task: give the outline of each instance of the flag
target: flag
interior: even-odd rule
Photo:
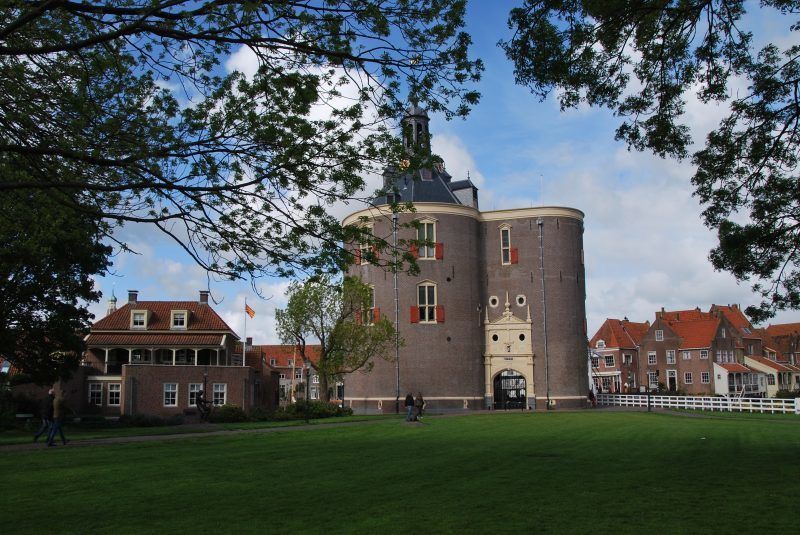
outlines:
[[[245,311],[248,316],[252,319],[255,315],[255,312],[249,305],[245,304]]]

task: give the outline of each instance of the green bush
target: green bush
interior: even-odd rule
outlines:
[[[214,407],[210,415],[210,421],[217,423],[224,423],[248,421],[248,416],[239,406],[231,404],[225,404],[225,405]]]
[[[157,427],[167,425],[164,419],[158,416],[139,414],[135,414],[133,415],[124,415],[120,417],[118,422],[120,426],[137,427]]]
[[[314,400],[307,402],[304,400],[299,400],[295,403],[291,404],[276,411],[272,418],[276,420],[282,420],[303,419],[307,417],[311,419],[318,419],[350,415],[352,415],[352,409],[348,408],[342,408],[337,404]]]
[[[250,411],[249,416],[250,419],[256,421],[267,421],[273,419],[274,411],[271,411],[263,407],[256,407]]]
[[[782,399],[792,399],[800,397],[800,391],[780,390],[775,393],[775,398]]]

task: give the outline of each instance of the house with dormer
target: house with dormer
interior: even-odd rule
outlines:
[[[137,291],[131,289],[126,303],[117,309],[116,297],[111,299],[106,317],[95,322],[86,338],[87,348],[80,371],[85,389],[73,404],[73,409],[79,412],[96,411],[109,416],[145,414],[169,417],[194,414],[196,397],[200,391],[216,405],[235,404],[246,410],[259,406],[274,406],[277,385],[268,367],[259,362],[246,362],[233,351],[239,337],[213,309],[208,301],[209,293],[201,290],[197,301],[139,301]]]
[[[607,318],[590,341],[590,375],[596,393],[625,393],[638,391],[638,384],[639,344],[641,339],[650,327],[649,321],[642,323],[629,321],[627,317],[622,320]]]

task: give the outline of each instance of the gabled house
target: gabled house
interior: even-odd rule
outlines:
[[[116,298],[110,300],[108,314],[93,325],[86,341],[88,347],[81,370],[85,387],[82,398],[72,402],[73,409],[80,412],[95,410],[106,415],[152,414],[165,417],[194,414],[197,393],[203,390],[205,397],[216,405],[235,404],[248,411],[256,406],[274,406],[274,392],[278,390],[267,368],[255,364],[247,365],[234,355],[234,346],[239,337],[209,305],[207,292],[201,290],[198,301],[138,301],[138,291],[129,291],[127,303],[116,309]]]
[[[639,356],[639,342],[649,328],[649,322],[632,322],[625,318],[623,320],[607,318],[589,342],[590,374],[596,392],[617,393],[626,393],[636,391],[638,387],[637,383]]]
[[[297,348],[293,345],[252,345],[249,337],[247,358],[248,363],[258,359],[273,370],[278,382],[279,394],[279,402],[283,404],[292,402],[305,397],[305,389],[306,381],[310,378],[309,398],[315,400],[323,398],[319,389],[319,377],[316,371],[305,364]],[[316,363],[319,357],[320,345],[307,345],[306,350],[311,356],[312,361]],[[330,392],[331,401],[341,400],[343,387],[341,383],[337,383],[336,388]],[[237,347],[237,353],[241,353],[241,343]]]
[[[714,362],[714,369],[715,378],[714,383],[714,394],[730,397],[764,397],[767,395],[765,375],[749,367],[739,363],[718,363]]]

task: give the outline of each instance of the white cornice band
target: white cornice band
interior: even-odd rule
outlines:
[[[548,206],[510,209],[482,212],[472,207],[445,203],[414,202],[414,212],[401,212],[401,215],[408,215],[412,216],[430,214],[453,215],[467,217],[481,221],[500,221],[504,220],[546,217],[560,217],[571,218],[583,221],[585,214],[580,210],[568,207]],[[343,221],[344,225],[358,224],[362,217],[371,220],[382,218],[390,218],[392,213],[389,205],[379,205],[355,212],[345,217]]]

